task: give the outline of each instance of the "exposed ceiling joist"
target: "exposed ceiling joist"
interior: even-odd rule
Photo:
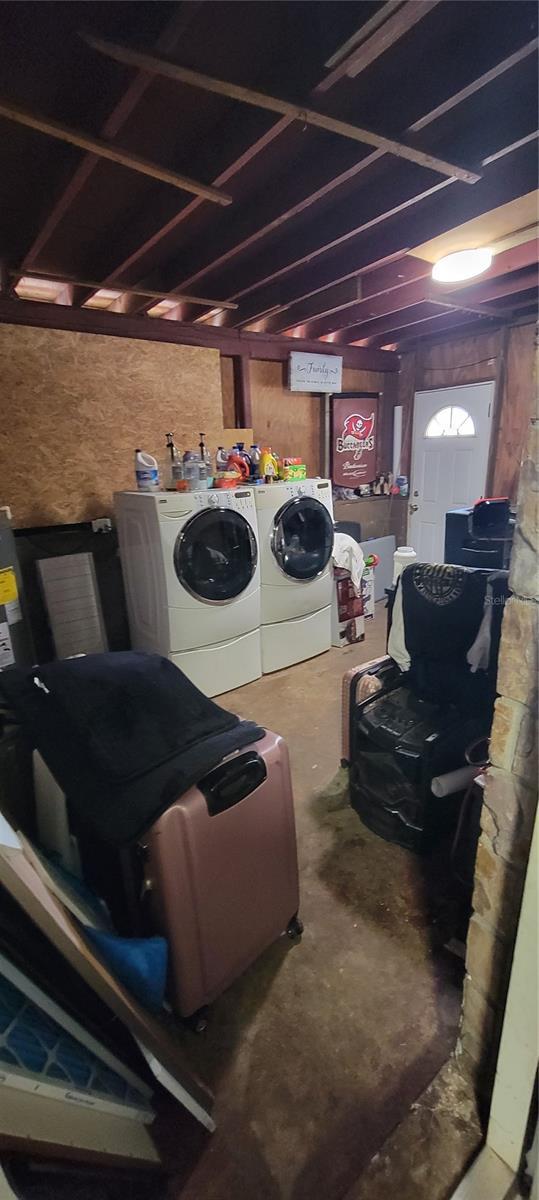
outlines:
[[[412,262],[417,261],[417,279],[382,293],[368,295],[365,291],[370,276],[365,277],[364,296],[360,303],[353,303],[329,315],[307,324],[308,337],[321,337],[337,331],[346,330],[383,315],[401,312],[420,303],[427,303],[477,312],[481,315],[500,315],[491,312],[485,307],[490,301],[517,293],[535,285],[537,278],[537,266],[532,267],[525,275],[515,276],[507,273],[520,270],[515,264],[537,263],[538,251],[537,243],[526,243],[526,250],[518,256],[513,249],[496,256],[489,271],[471,286],[456,285],[448,286],[434,282],[431,277],[431,265],[412,258],[406,261]]]
[[[448,328],[469,323],[469,315],[461,311],[448,311],[425,302],[409,309],[401,314],[395,313],[356,326],[346,332],[338,333],[331,341],[332,346],[356,344],[381,335],[388,342],[398,341],[401,330],[416,326],[433,323],[437,328]],[[485,316],[485,322],[490,322],[494,318]]]
[[[89,180],[99,160],[95,154],[87,153],[80,162],[59,194],[25,256],[23,265],[25,272],[33,264],[52,237],[60,222],[69,210],[84,186]],[[100,137],[111,140],[116,137],[124,126],[143,96],[151,82],[152,78],[147,72],[139,71],[133,78],[113,108],[100,130]],[[185,32],[198,6],[193,2],[188,6],[181,6],[179,10],[175,10],[173,16],[157,39],[154,47],[157,52],[169,53],[173,50],[178,40]]]
[[[350,52],[369,37],[378,27],[384,23],[394,10],[402,4],[403,0],[387,0],[384,4],[345,41],[324,64],[328,70],[335,66],[348,56]]]
[[[189,192],[219,205],[227,205],[232,203],[232,197],[210,186],[197,182],[182,174],[177,173],[121,148],[101,138],[96,138],[53,119],[30,111],[3,99],[0,103],[0,116],[36,131],[66,143],[181,190]]]
[[[367,144],[450,178],[456,178],[469,184],[475,184],[481,178],[480,174],[460,165],[456,165],[429,153],[356,125],[290,102],[180,66],[164,57],[136,51],[128,47],[89,35],[84,35],[84,39],[91,47],[121,63],[148,70],[169,79],[269,111],[363,144]],[[432,0],[421,0],[422,8]]]
[[[290,331],[298,324],[338,314],[345,319],[347,310],[359,301],[379,296],[431,275],[431,264],[409,256],[401,256],[391,263],[360,274],[324,290],[296,305],[284,306],[266,328],[274,333]],[[358,294],[354,295],[354,283]],[[347,295],[346,288],[350,289]]]
[[[413,123],[410,132],[419,132],[434,121],[468,99],[483,88],[493,82],[504,73],[516,66],[532,53],[536,52],[539,46],[539,38],[533,38],[514,53],[501,60],[497,65],[481,75]]]
[[[234,309],[238,307],[236,303],[229,301],[220,301],[213,299],[203,298],[189,294],[181,294],[174,292],[167,292],[143,288],[129,288],[118,282],[106,284],[86,279],[74,278],[62,274],[36,269],[26,272],[32,276],[60,282],[64,282],[72,287],[81,287],[95,291],[99,291],[105,288],[113,288],[130,295],[140,295],[156,300],[170,299],[178,303],[188,303],[205,307],[210,306],[216,309]],[[23,267],[8,271],[10,275],[19,279],[23,273]]]
[[[268,235],[348,183],[361,174],[383,156],[382,150],[374,150],[347,170],[334,176],[313,190],[308,188],[303,200],[282,206],[279,212],[256,229],[246,233],[212,257],[211,263],[204,264],[196,272],[179,273],[175,283],[178,287],[189,288],[211,270],[221,267]],[[194,199],[170,221],[158,228],[145,240],[137,245],[129,256],[116,264],[110,276],[123,274],[197,210],[201,201]],[[248,155],[232,162],[227,171],[213,180],[214,186],[226,185],[241,170],[248,160],[260,153],[291,123],[291,118],[283,118],[266,135],[253,144]],[[486,72],[465,88],[447,98],[444,104],[424,115],[421,119],[422,128],[434,122],[437,117],[467,99],[472,87],[475,93],[490,82],[493,72]],[[534,49],[537,39],[507,58],[494,69],[496,75],[508,70]],[[407,132],[415,130],[415,124]],[[507,153],[507,148],[499,153]]]
[[[361,339],[355,344],[374,349],[378,349],[390,345],[397,345],[401,353],[403,340],[409,341],[430,337],[435,338],[446,333],[450,333],[456,330],[466,332],[470,329],[470,315],[460,311],[446,313],[440,312],[411,321],[397,328],[389,329],[377,335]],[[503,318],[499,318],[497,322],[491,317],[482,319],[478,316],[471,327],[477,332],[484,332],[488,329],[496,327]]]
[[[298,256],[299,235],[290,240],[290,257],[284,266],[271,268],[272,256],[268,255],[268,272],[247,288],[234,321],[238,324],[257,319],[276,304],[295,303],[372,265],[383,258],[406,250],[453,228],[455,223],[455,209],[449,184],[443,183],[423,198],[417,198],[406,217],[393,222],[386,216],[389,227],[381,228],[381,217],[368,242],[355,232],[329,243],[323,242]],[[532,189],[536,184],[536,157],[529,146],[516,151],[512,171],[508,171],[504,163],[495,163],[490,166],[484,180],[475,188],[460,191],[459,218],[464,221],[497,207]],[[438,192],[436,203],[429,203],[430,196]],[[286,275],[292,276],[284,287],[283,280]],[[238,291],[233,299],[241,299]],[[257,268],[262,265],[259,258]]]
[[[386,12],[391,7],[385,4],[386,18],[380,26],[372,31],[371,35],[367,38],[345,58],[335,68],[317,88],[318,93],[324,92],[343,76],[354,78],[396,43],[438,4],[441,0],[406,0],[395,12]],[[360,28],[357,37],[361,34]]]

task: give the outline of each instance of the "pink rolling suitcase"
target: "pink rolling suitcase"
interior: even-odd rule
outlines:
[[[303,929],[297,917],[299,896],[295,827],[288,753],[284,740],[268,731],[262,739],[231,755],[167,809],[145,835],[147,879],[151,890],[155,925],[169,942],[171,998],[174,1008],[185,1018],[211,1002],[285,929],[292,938]]]

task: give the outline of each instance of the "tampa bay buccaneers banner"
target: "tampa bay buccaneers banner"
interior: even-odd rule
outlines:
[[[351,488],[373,481],[376,475],[376,445],[378,434],[378,398],[374,396],[337,397],[332,400],[332,479],[336,485]]]

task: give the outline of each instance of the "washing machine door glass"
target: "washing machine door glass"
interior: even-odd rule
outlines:
[[[322,573],[329,561],[333,549],[334,531],[332,519],[326,507],[312,497],[298,497],[286,503],[275,515],[272,539],[272,551],[281,570],[292,578],[300,580],[312,580]]]
[[[244,591],[253,577],[257,562],[257,544],[252,528],[241,514],[230,509],[219,508],[203,510],[188,521],[176,540],[174,550],[174,565],[177,576],[183,587],[195,597],[209,602],[222,603],[232,600]]]

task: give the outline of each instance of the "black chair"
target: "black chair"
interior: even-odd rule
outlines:
[[[431,792],[432,778],[465,765],[468,745],[490,733],[496,689],[497,664],[503,606],[508,595],[507,571],[492,573],[445,565],[413,564],[404,571],[398,585],[401,592],[404,633],[409,661],[399,666],[390,654],[366,670],[380,682],[381,689],[362,700],[359,695],[365,668],[349,675],[349,709],[348,752],[351,803],[368,827],[387,840],[417,851],[427,851],[456,825],[462,793],[438,799]],[[480,631],[485,632],[485,620],[490,634],[488,657],[475,672],[466,658]]]

